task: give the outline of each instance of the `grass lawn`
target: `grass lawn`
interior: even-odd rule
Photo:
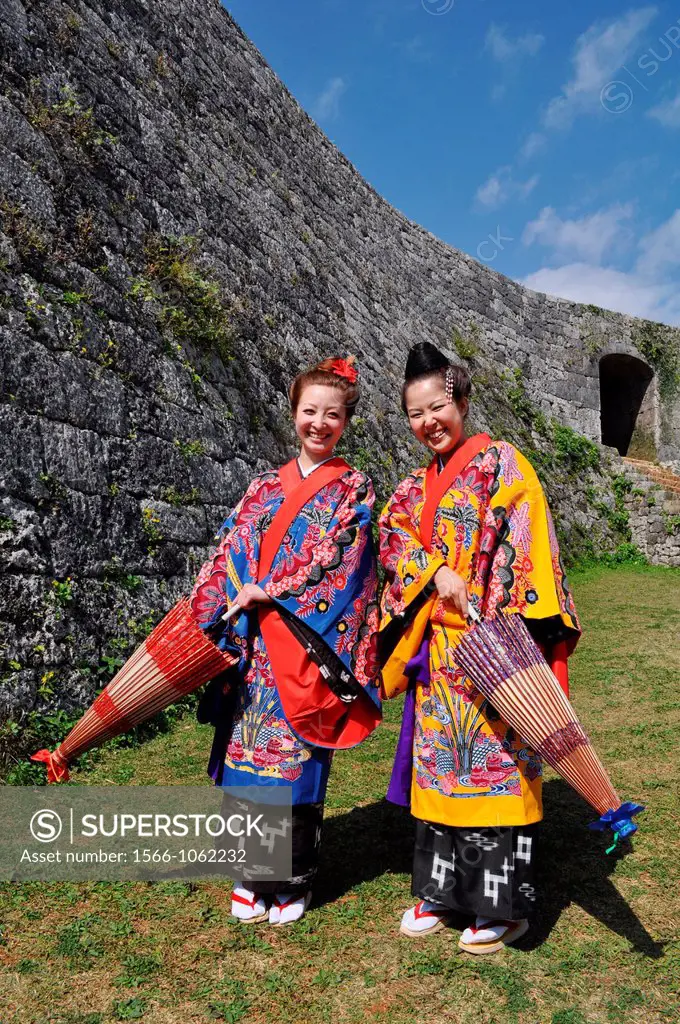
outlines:
[[[0,884],[0,1024],[95,1024],[142,1019],[145,1024],[197,1024],[216,1020],[230,1022],[457,1022],[473,1024],[677,1023],[680,1019],[678,736],[680,732],[680,571],[638,567],[588,570],[572,578],[586,632],[572,661],[572,698],[622,797],[648,805],[631,856],[604,855],[604,839],[585,828],[594,813],[555,775],[546,782],[540,881],[543,898],[537,924],[521,945],[490,958],[472,958],[457,951],[458,931],[453,928],[417,941],[398,935],[400,913],[411,904],[409,873],[413,830],[410,816],[383,801],[398,729],[401,700],[387,706],[385,723],[362,748],[336,755],[329,788],[321,870],[313,907],[299,924],[286,928],[235,925],[229,918],[230,886],[220,882]],[[93,769],[72,773],[81,784],[209,784],[204,771],[213,730],[185,719],[172,731],[140,747],[105,752]]]

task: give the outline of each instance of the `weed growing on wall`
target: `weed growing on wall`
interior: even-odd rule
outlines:
[[[659,383],[659,392],[662,398],[669,399],[677,395],[680,388],[680,345],[677,338],[677,332],[663,323],[643,321],[633,331],[632,339],[639,351],[656,371]]]
[[[207,353],[214,352],[225,362],[230,361],[236,332],[232,322],[233,308],[224,301],[221,285],[209,272],[199,265],[200,241],[196,236],[177,237],[153,235],[148,239],[144,251],[146,262],[144,273],[133,282],[129,295],[145,302],[154,302],[157,323],[164,335],[177,343],[191,343],[200,351]]]

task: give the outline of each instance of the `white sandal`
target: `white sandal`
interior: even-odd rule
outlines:
[[[269,914],[269,923],[277,926],[289,924],[301,919],[311,902],[312,895],[311,890],[303,895],[279,893],[274,895]]]
[[[458,944],[459,948],[469,953],[477,955],[491,954],[497,952],[522,937],[528,931],[529,925],[528,920],[509,921],[490,919],[478,917],[474,926],[470,926],[463,931]]]
[[[243,923],[254,924],[265,920],[268,915],[266,904],[262,897],[242,886],[236,886],[232,892],[231,914]]]
[[[410,937],[418,937],[422,935],[435,933],[446,927],[451,912],[441,904],[421,899],[419,903],[404,912],[400,926],[400,932]]]

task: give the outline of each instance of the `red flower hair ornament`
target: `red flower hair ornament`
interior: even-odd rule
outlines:
[[[341,359],[327,360],[320,368],[346,379],[351,384],[355,384],[359,378],[358,370],[354,364],[354,358],[350,356],[347,360]]]

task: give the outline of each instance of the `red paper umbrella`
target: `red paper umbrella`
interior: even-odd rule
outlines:
[[[637,831],[630,817],[644,808],[639,805],[622,803],[578,719],[570,702],[546,662],[519,614],[497,614],[494,619],[481,621],[476,612],[470,614],[477,622],[455,649],[455,661],[506,722],[602,816],[591,827],[604,829],[610,827],[618,840]]]
[[[55,751],[41,750],[32,755],[32,760],[46,763],[48,782],[66,781],[69,776],[67,765],[82,753],[139,724],[219,674],[236,662],[237,658],[224,653],[207,637],[194,618],[187,598],[182,598],[155,628],[105,688]]]

